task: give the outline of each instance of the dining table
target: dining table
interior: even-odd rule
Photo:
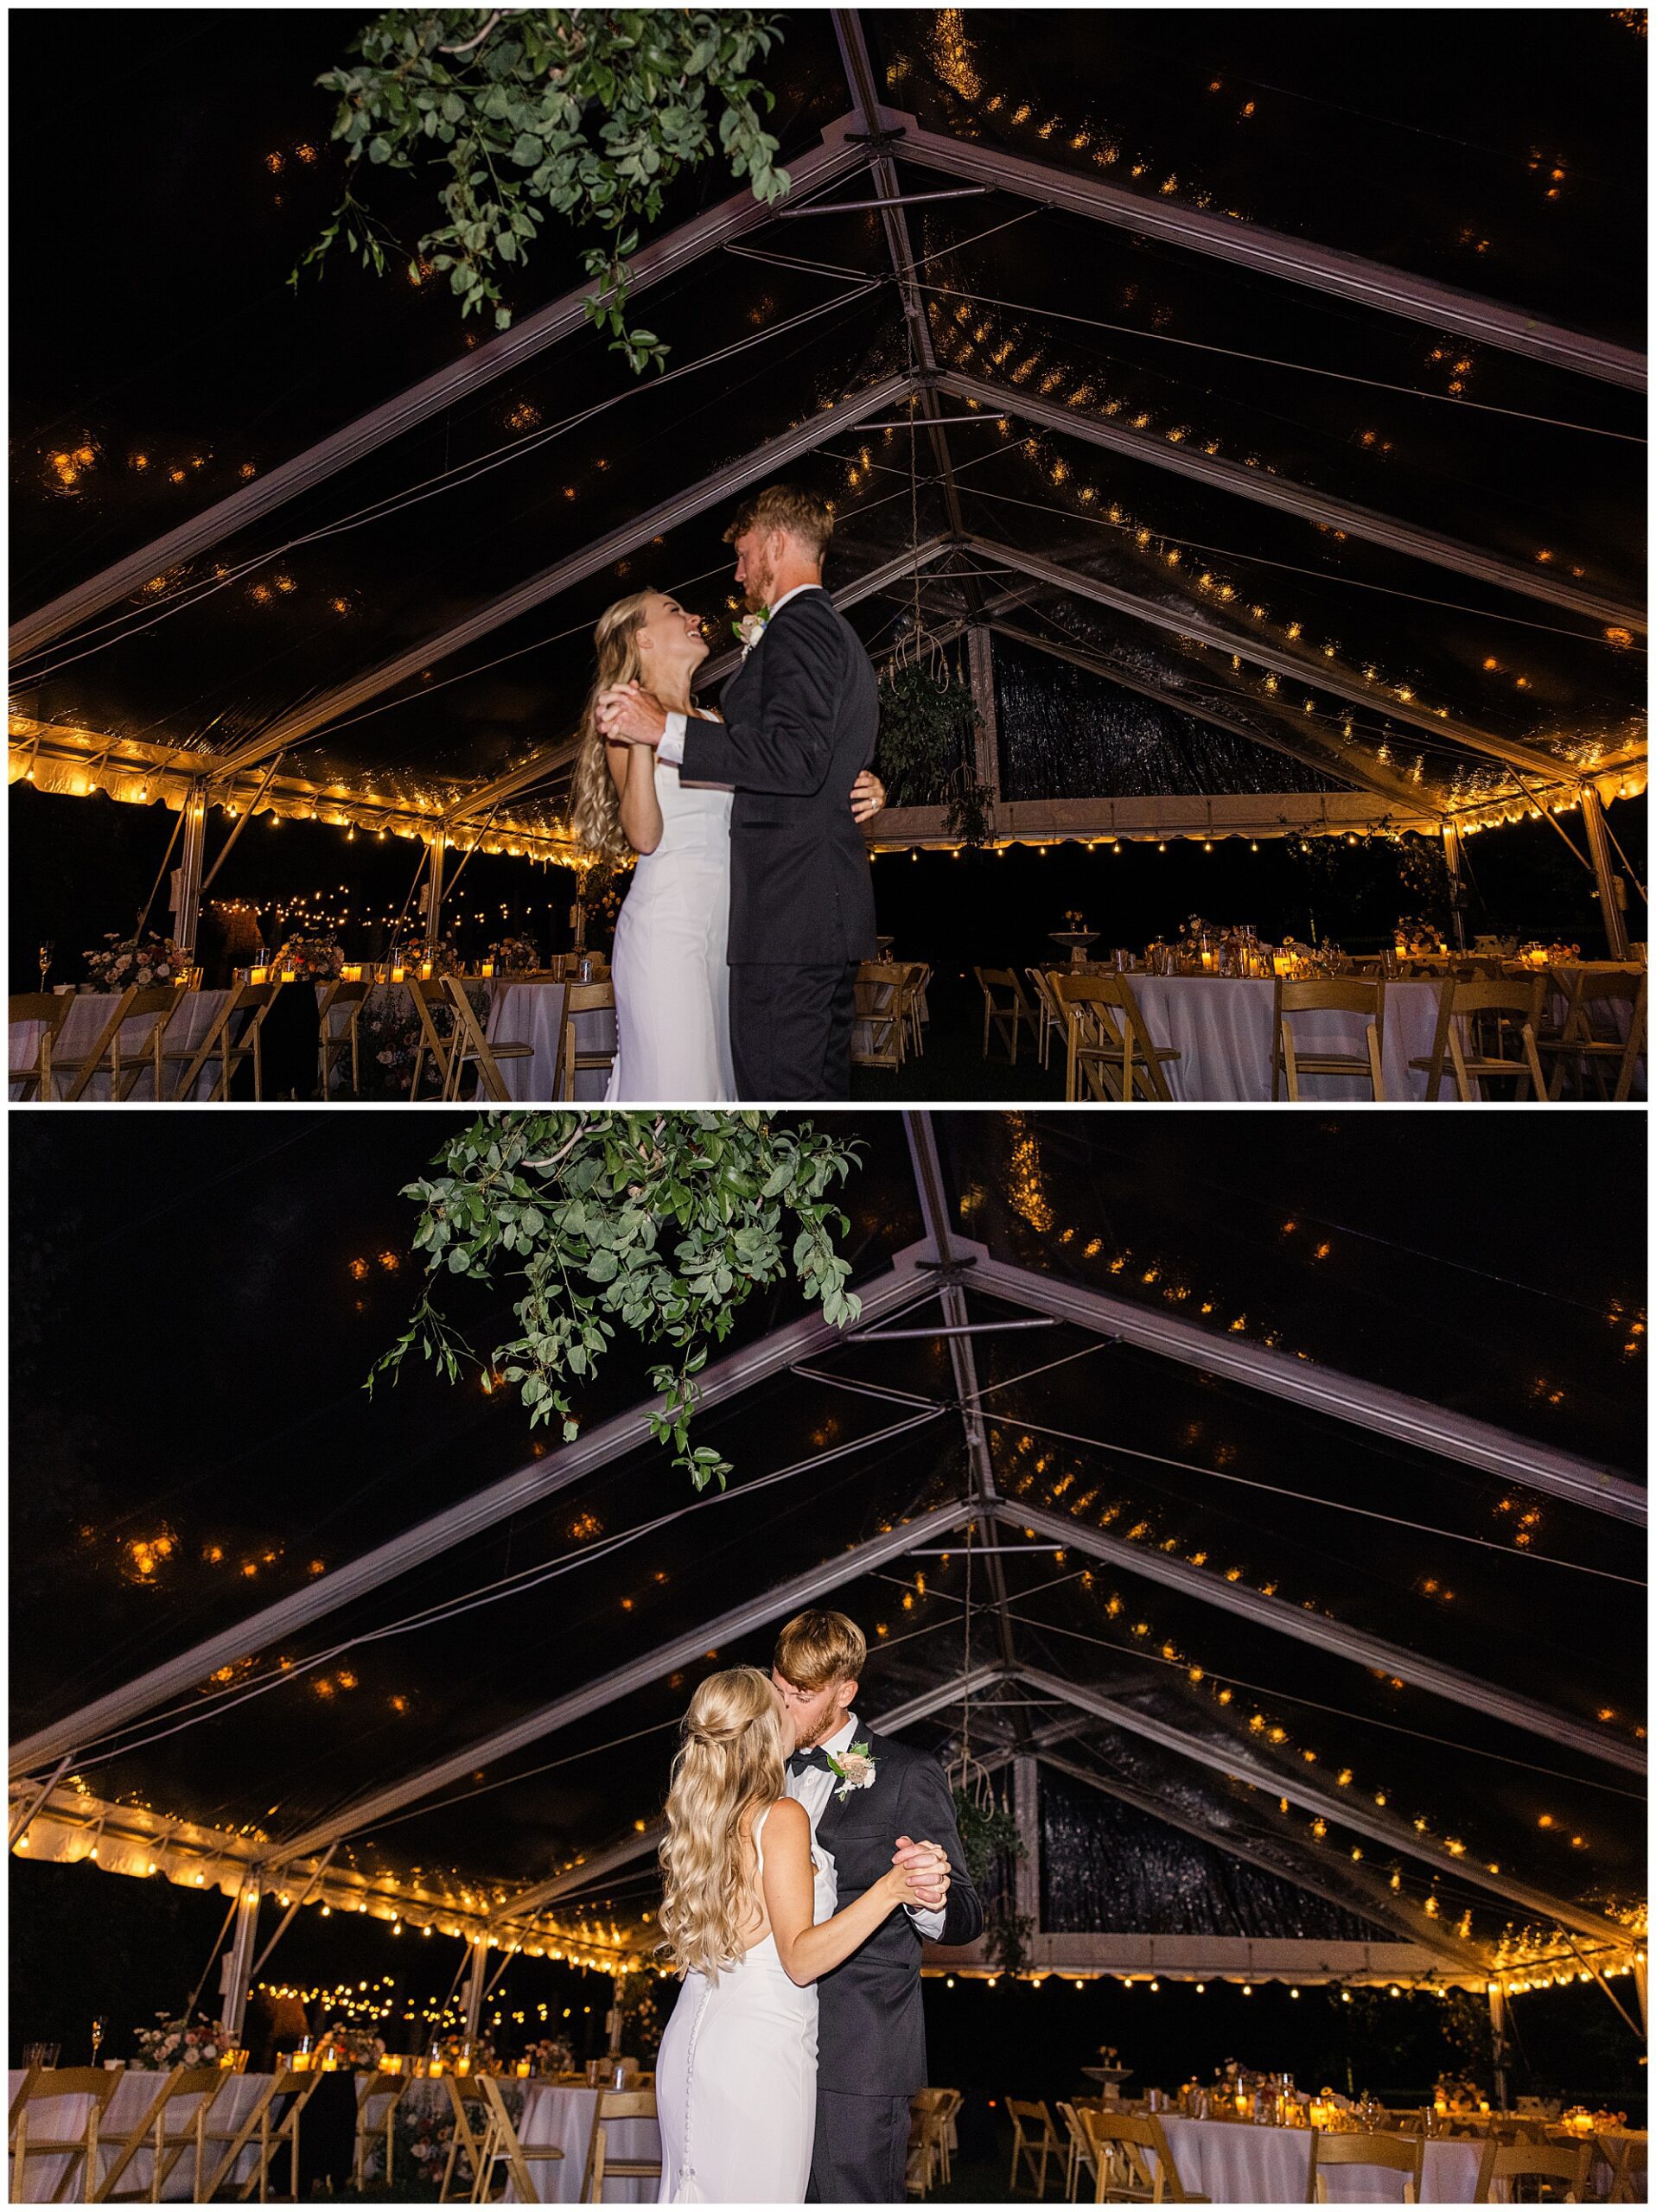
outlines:
[[[1180,1058],[1162,1064],[1169,1090],[1175,1101],[1269,1102],[1272,1094],[1274,982],[1263,977],[1128,976],[1153,1042],[1178,1051]],[[1381,1077],[1388,1103],[1425,1099],[1427,1071],[1410,1067],[1411,1059],[1429,1060],[1436,1033],[1440,986],[1431,978],[1389,982],[1385,988]],[[1296,1052],[1306,1057],[1326,1052],[1364,1058],[1366,1017],[1353,1013],[1296,1012],[1292,1017]],[[1366,1079],[1353,1076],[1301,1073],[1301,1098],[1332,1103],[1371,1096]]]
[[[1165,2112],[1161,2121],[1183,2187],[1219,2204],[1306,2202],[1309,2177],[1311,2130],[1238,2120],[1200,2120]],[[1428,2139],[1424,2148],[1422,2202],[1470,2204],[1474,2201],[1483,2145],[1474,2139]],[[1405,2176],[1385,2170],[1331,2167],[1318,2175],[1329,2201],[1335,2202],[1402,2202]]]
[[[505,2076],[500,2079],[502,2099],[525,2148],[556,2147],[563,2152],[562,2158],[526,2161],[538,2202],[567,2203],[582,2202],[602,2089],[581,2083]],[[659,2163],[659,2131],[653,2117],[615,2120],[606,2124],[606,2158],[627,2163]],[[408,2082],[396,2115],[398,2126],[417,2116],[447,2122],[452,2110],[446,2080],[417,2078]],[[606,2179],[602,2201],[610,2204],[654,2202],[659,2185],[654,2178],[621,2176]],[[508,2167],[501,2202],[522,2202]]]

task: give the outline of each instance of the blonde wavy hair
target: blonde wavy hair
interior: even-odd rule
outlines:
[[[683,1740],[674,1762],[666,1808],[667,1829],[659,1852],[664,1892],[659,1915],[663,1954],[679,1972],[700,1971],[712,1982],[740,1960],[755,1853],[743,1826],[746,1820],[784,1795],[786,1770],[780,1706],[769,1678],[755,1668],[743,1666],[720,1672],[698,1686],[685,1718]]]
[[[618,600],[605,610],[595,628],[596,673],[583,708],[571,786],[570,832],[586,852],[613,861],[631,858],[634,850],[621,826],[619,795],[608,765],[605,742],[596,724],[596,699],[603,690],[642,677],[637,639],[655,591],[647,589]]]

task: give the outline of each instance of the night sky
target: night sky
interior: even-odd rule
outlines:
[[[318,73],[341,58],[352,19],[335,11],[249,10],[214,22],[177,11],[93,11],[94,64],[77,78],[83,142],[64,162],[49,102],[23,103],[13,128],[19,162],[51,175],[54,218],[16,241],[13,600],[29,608],[436,368],[475,340],[436,285],[376,280],[341,259],[288,287],[340,183]],[[867,23],[887,96],[932,125],[1389,263],[1626,344],[1641,314],[1642,50],[1627,21],[1604,10],[1532,13],[1514,41],[1480,15],[1053,14],[891,12]],[[1643,659],[1569,611],[1354,541],[1067,436],[1003,439],[988,423],[960,426],[953,443],[968,529],[1063,560],[1170,611],[1220,595],[1304,660],[1304,706],[1160,629],[1068,600],[1037,601],[1014,619],[1259,730],[1257,745],[1018,645],[1001,648],[1002,785],[1008,794],[1308,789],[1321,775],[1263,741],[1355,749],[1450,804],[1503,788],[1500,767],[1387,715],[1386,687],[1557,759],[1621,748],[1640,728]],[[1640,409],[1631,394],[1111,228],[992,195],[916,208],[910,220],[939,291],[929,298],[939,359],[1134,423],[1627,598],[1640,590]],[[219,745],[411,642],[833,397],[898,366],[889,289],[703,376],[640,389],[595,337],[579,334],[240,534],[211,557],[255,565],[239,582],[141,632],[61,642],[19,668],[15,701],[43,718]],[[966,888],[945,861],[879,869],[882,921],[915,957],[1022,957],[1067,906],[1121,905],[1125,941],[1142,944],[1189,912],[1302,932],[1306,868],[1271,843],[1101,858],[1016,855]],[[589,624],[617,587],[606,571],[301,749],[288,766],[436,790],[480,780],[570,728],[586,676]],[[61,980],[103,930],[131,927],[159,868],[171,820],[158,809],[29,796],[14,810],[14,988],[49,937]],[[823,303],[838,280],[722,254],[649,293],[650,319],[681,364]],[[839,502],[835,582],[946,524],[937,487],[910,485],[905,441],[844,435],[798,468]],[[1539,823],[1474,839],[1475,925],[1596,943],[1590,879]],[[336,896],[354,951],[364,908],[395,910],[404,887],[342,832],[251,830],[214,887],[227,899]],[[776,77],[784,158],[812,146],[845,98],[825,14],[790,19]],[[1324,868],[1318,921],[1362,947],[1428,903],[1382,846]],[[473,953],[506,920],[560,944],[568,882],[506,860],[477,863],[461,935]],[[727,588],[721,511],[671,532],[647,567],[722,620]],[[871,217],[776,226],[780,251],[880,275],[883,251]],[[500,452],[511,463],[371,527],[293,542],[463,463]],[[514,286],[519,315],[578,280],[578,238],[555,234]],[[51,81],[63,33],[52,10],[12,18],[19,77]],[[868,601],[853,617],[876,654],[913,627],[913,591]],[[421,181],[378,177],[379,207],[411,239],[428,211]],[[1320,685],[1322,655],[1376,672],[1373,705],[1355,710]],[[671,219],[723,195],[712,168],[675,188]],[[1611,817],[1642,882],[1643,804],[1628,799]],[[569,413],[624,393],[591,431],[545,440]],[[957,584],[922,594],[931,620],[959,605]],[[899,166],[906,190],[937,189],[935,174]]]

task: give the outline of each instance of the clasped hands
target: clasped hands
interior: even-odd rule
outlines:
[[[917,1904],[927,1910],[940,1909],[945,1906],[952,1877],[947,1853],[940,1847],[928,1841],[917,1842],[905,1835],[898,1837],[893,1855],[892,1866],[904,1868]]]

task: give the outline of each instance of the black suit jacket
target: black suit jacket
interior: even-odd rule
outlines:
[[[841,2093],[890,2098],[908,2095],[927,2083],[920,1974],[922,1939],[906,1910],[899,1908],[856,1953],[819,1980],[819,2088]],[[954,1946],[971,1942],[983,1931],[984,1911],[965,1868],[950,1788],[934,1758],[895,1739],[859,1730],[857,1741],[867,1740],[876,1767],[874,1783],[840,1800],[838,1783],[818,1823],[817,1837],[837,1862],[838,1906],[853,1902],[889,1871],[897,1836],[939,1844],[948,1853],[952,1876],[940,1942]]]
[[[782,607],[721,696],[723,723],[693,716],[688,721],[681,772],[686,781],[733,786],[731,888],[728,958],[730,963],[826,967],[876,957],[874,900],[867,844],[850,810],[850,785],[874,758],[878,727],[877,683],[862,642],[823,589],[810,588]]]

